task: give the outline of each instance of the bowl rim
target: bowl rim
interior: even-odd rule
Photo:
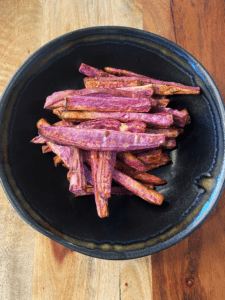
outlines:
[[[80,253],[99,258],[104,259],[118,260],[125,259],[133,259],[159,252],[176,244],[191,234],[202,225],[215,208],[222,194],[225,184],[225,150],[224,148],[223,157],[223,161],[222,168],[211,196],[203,206],[194,220],[194,223],[186,224],[179,233],[179,235],[172,236],[168,240],[160,242],[153,246],[147,247],[143,247],[143,249],[127,251],[121,251],[115,245],[113,252],[106,247],[105,250],[91,246],[93,248],[89,248],[71,243],[63,237],[55,234],[49,230],[48,223],[45,227],[33,219],[29,213],[24,209],[7,180],[4,161],[2,153],[1,152],[0,177],[0,181],[4,191],[12,206],[24,221],[33,228],[51,239],[67,247]],[[193,68],[197,67],[196,71],[200,72],[205,77],[207,81],[211,83],[211,87],[216,95],[217,103],[219,109],[222,117],[224,118],[225,112],[225,106],[219,91],[214,81],[208,72],[197,59],[184,49],[168,39],[147,31],[139,29],[121,26],[95,26],[76,30],[62,35],[50,41],[38,49],[25,60],[10,79],[0,98],[0,122],[3,123],[5,108],[7,104],[7,98],[6,96],[17,77],[17,76],[22,70],[27,68],[32,61],[44,51],[52,47],[60,47],[63,43],[71,38],[93,35],[113,34],[122,35],[122,34],[127,38],[128,35],[135,36],[140,39],[151,40],[156,43],[158,42],[165,47],[169,47],[178,55],[186,58],[193,63]],[[222,131],[225,132],[225,125],[222,121],[223,126]],[[225,138],[223,135],[223,141]]]

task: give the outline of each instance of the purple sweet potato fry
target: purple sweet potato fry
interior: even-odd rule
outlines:
[[[122,185],[132,192],[148,202],[158,205],[161,205],[164,199],[164,196],[156,191],[154,190],[152,190],[146,187],[142,184],[138,182],[130,177],[115,169],[114,168],[113,176],[113,180]]]
[[[44,144],[45,143],[45,139],[41,136],[39,135],[35,137],[31,140],[32,143],[39,144]]]
[[[145,172],[147,172],[151,170],[155,169],[161,166],[168,164],[171,160],[167,152],[162,152],[160,160],[161,161],[157,164],[148,164],[147,163]]]
[[[133,76],[137,77],[136,76],[149,78],[149,77],[138,74],[134,72],[122,69],[118,69],[110,67],[105,67],[104,70],[109,73],[115,75],[120,76],[135,77]]]
[[[86,181],[88,185],[87,184],[87,188],[89,184],[90,187],[90,185],[93,186],[92,175],[91,171],[89,169],[86,165],[87,164],[83,164],[84,168],[85,178],[86,176]],[[67,176],[68,181],[70,181],[70,171],[68,171]],[[65,167],[67,166],[65,165],[64,165]]]
[[[144,183],[151,183],[155,185],[161,185],[166,183],[166,180],[163,179],[151,174],[144,172],[145,173],[134,174],[133,177],[134,178]]]
[[[64,112],[65,111],[65,107],[61,107],[63,106],[55,108],[52,110],[53,114],[57,115],[60,119],[61,117],[62,112]]]
[[[113,151],[99,151],[98,169],[97,176],[98,186],[100,190],[99,191],[100,195],[104,198],[104,197],[109,198],[111,197],[111,192],[112,176],[116,160],[116,158],[117,152]]]
[[[184,129],[182,128],[172,128],[158,129],[150,128],[146,128],[145,131],[145,133],[158,133],[165,134],[165,137],[172,138],[170,137],[176,138],[176,137],[184,132]]]
[[[66,108],[68,110],[94,111],[99,111],[97,112],[105,111],[103,112],[110,111],[116,111],[121,112],[119,111],[132,112],[148,112],[151,107],[149,100],[146,98],[141,98],[119,97],[112,96],[108,97],[102,97],[82,96],[74,96],[70,97],[67,97]]]
[[[59,145],[51,142],[50,141],[46,141],[46,142],[48,146],[51,150],[54,153],[61,159],[65,167],[69,169],[70,150],[70,147],[66,146]],[[84,167],[84,172],[86,177],[86,181],[91,184],[92,184],[90,173],[90,172],[86,166],[84,164],[83,169]]]
[[[108,95],[109,96],[111,95],[129,97],[139,97],[139,95],[133,92],[127,91],[121,91],[117,89],[101,88],[93,87],[95,88],[86,88],[78,90],[67,90],[56,92],[46,98],[46,102],[45,103],[44,108],[52,109],[57,108],[61,106],[65,106],[66,102],[66,98],[69,96],[83,96],[90,95],[94,96],[100,94]]]
[[[42,152],[43,154],[48,153],[52,151],[50,147],[47,145],[42,145]]]
[[[62,111],[59,116],[64,120],[73,122],[77,120],[94,120],[111,119],[115,119],[123,122],[136,121],[141,121],[145,123],[150,127],[157,128],[168,128],[172,125],[173,121],[173,117],[171,114],[165,113],[144,113],[122,112],[102,112],[70,111]]]
[[[146,129],[146,124],[144,122],[138,121],[132,121],[125,123],[121,123],[120,129],[118,130],[123,131],[124,131],[140,133],[144,133]]]
[[[175,109],[169,108],[162,106],[156,106],[158,107],[154,107],[151,109],[151,113],[169,113],[173,115],[174,124],[177,126],[183,127],[187,124],[190,123],[190,116],[186,109],[184,109],[180,111]]]
[[[44,108],[48,108],[55,107],[64,106],[65,103],[65,99],[70,95],[72,95],[77,92],[74,90],[65,90],[63,91],[55,92],[51,95],[46,98],[46,101],[44,105]],[[64,103],[64,104],[60,105],[58,104],[60,103]],[[64,102],[62,102],[63,100]]]
[[[70,151],[69,147],[61,145],[56,144],[52,142],[46,140],[46,142],[48,146],[51,150],[54,153],[58,156],[63,160],[63,162],[68,169],[69,167],[69,161]]]
[[[85,175],[83,161],[83,157],[82,150],[72,146],[71,145],[70,150],[69,164],[70,176],[70,185],[69,189],[72,193],[77,194],[75,193],[84,190],[85,192],[87,184]]]
[[[79,69],[79,72],[89,77],[115,77],[115,76],[104,71],[93,67],[88,65],[84,63],[82,63]]]
[[[154,83],[152,82],[154,89],[154,93],[160,95],[167,95],[184,94],[200,94],[200,88],[198,87],[186,86],[178,83],[170,82],[163,82],[163,81],[160,83]],[[147,82],[146,83],[147,85]]]
[[[145,172],[145,166],[143,162],[142,162],[135,156],[130,152],[119,152],[118,155],[117,155],[120,160],[131,167],[139,171]]]
[[[154,99],[157,100],[158,105],[154,105],[157,106],[165,106],[166,107],[170,102],[170,100],[168,99]],[[152,106],[153,108],[153,105]]]
[[[154,92],[154,88],[152,84],[148,84],[146,85],[142,85],[126,87],[117,88],[118,90],[126,92],[131,92],[141,95],[152,96]]]
[[[150,84],[150,83],[154,85],[154,93],[162,95],[183,94],[199,94],[200,92],[200,88],[198,87],[186,86],[182,84],[173,82],[169,82],[155,79],[150,77],[138,74],[130,71],[119,69],[112,68],[108,67],[104,67],[105,71],[111,74],[117,75],[120,76],[126,76],[128,77],[139,78],[145,81],[145,84]]]
[[[122,123],[120,121],[116,120],[106,119],[102,119],[104,120],[94,120],[82,122],[78,125],[77,124],[76,128],[85,129],[85,128],[88,129],[106,129],[119,131]]]
[[[142,183],[144,186],[150,189],[154,189],[155,188],[154,184],[150,183],[143,183],[145,184]]]
[[[91,151],[90,154],[90,159],[92,174],[92,180],[94,188],[95,200],[97,212],[99,217],[102,218],[106,217],[109,215],[108,204],[108,200],[105,196],[104,198],[100,196],[99,191],[98,183],[97,179],[98,165],[98,152],[96,151]]]
[[[143,81],[137,78],[131,78],[133,77],[128,78],[124,77],[118,77],[113,78],[109,77],[95,77],[93,78],[88,77],[84,78],[84,84],[86,88],[110,88],[110,89],[114,88],[129,87],[143,85]]]
[[[115,164],[115,168],[120,171],[126,174],[127,173],[132,174],[137,172],[132,168],[132,167],[117,159]]]
[[[165,143],[164,143],[160,146],[164,149],[169,149],[167,150],[171,149],[169,150],[176,148],[177,146],[176,139],[174,138],[166,138]]]
[[[55,167],[56,167],[61,164],[63,163],[63,161],[60,157],[56,155],[56,156],[53,157],[53,159]]]
[[[160,161],[161,156],[162,152],[162,149],[151,149],[153,150],[149,150],[142,153],[138,153],[136,156],[142,163],[147,164],[158,164]],[[143,171],[145,171],[145,167],[144,166]]]
[[[41,135],[48,140],[60,145],[73,146],[83,149],[89,150],[110,151],[128,151],[136,149],[154,148],[158,147],[165,142],[165,135],[159,134],[132,133],[128,132],[119,132],[111,130],[97,129],[78,129],[72,126],[68,127],[58,126],[60,127],[51,126],[44,118],[38,121],[37,125],[40,135]]]
[[[94,187],[89,185],[88,185],[86,189],[86,190],[75,191],[74,196],[77,197],[82,196],[93,195],[94,193]]]
[[[126,195],[133,195],[135,194],[124,187],[122,186],[112,186],[111,191],[111,195],[123,196]],[[77,192],[75,195],[75,197],[81,196],[92,195],[94,194],[94,187],[88,185],[86,191]],[[154,189],[154,185],[150,184],[144,184],[145,187],[149,189]]]

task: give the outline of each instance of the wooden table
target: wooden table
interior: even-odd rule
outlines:
[[[224,192],[217,207],[204,224],[188,238],[176,245],[157,254],[139,259],[127,261],[106,261],[85,256],[67,249],[36,232],[23,221],[14,210],[1,188],[0,193],[0,298],[6,300],[37,300],[102,299],[106,300],[129,299],[139,300],[182,299],[188,300],[201,299],[225,300],[225,194]],[[52,39],[62,34],[81,28],[102,25],[119,25],[133,27],[146,30],[158,34],[175,42],[196,57],[210,73],[224,98],[225,96],[225,86],[224,82],[225,68],[224,52],[225,48],[225,2],[221,0],[214,1],[202,0],[89,0],[0,0],[0,93],[2,93],[10,78],[25,59],[41,46]]]

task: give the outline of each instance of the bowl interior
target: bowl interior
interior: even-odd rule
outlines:
[[[2,98],[2,115],[4,139],[3,148],[8,150],[3,154],[5,178],[3,184],[13,195],[10,199],[19,210],[24,219],[28,220],[24,214],[31,216],[29,223],[44,234],[49,234],[68,247],[86,254],[112,259],[110,251],[99,250],[105,255],[96,254],[94,250],[103,245],[111,245],[130,246],[153,239],[159,247],[161,236],[175,227],[200,206],[210,199],[217,183],[217,180],[223,166],[221,162],[223,155],[220,150],[223,145],[223,136],[221,112],[214,95],[216,87],[212,81],[207,85],[208,77],[200,71],[193,67],[192,57],[185,56],[181,49],[179,54],[172,48],[176,45],[150,34],[142,37],[135,32],[132,37],[126,31],[106,35],[100,29],[92,31],[92,36],[85,31],[77,37],[75,32],[55,40],[38,51],[26,61],[11,81]],[[109,201],[109,217],[104,219],[98,218],[93,195],[74,198],[68,189],[69,185],[66,176],[67,170],[61,166],[54,168],[52,153],[42,154],[40,145],[35,145],[29,142],[37,133],[36,122],[43,117],[51,123],[59,119],[43,107],[46,97],[56,91],[83,88],[83,75],[77,71],[82,62],[102,69],[107,66],[130,70],[144,75],[163,80],[179,82],[186,85],[201,86],[201,95],[180,95],[168,97],[172,100],[169,106],[180,110],[185,108],[189,111],[192,123],[185,127],[185,133],[178,138],[178,148],[169,152],[173,162],[150,172],[167,180],[167,184],[156,188],[166,196],[162,206],[154,206],[135,196],[113,196]],[[215,178],[214,185],[207,188],[200,181]],[[123,252],[122,248],[112,257],[119,259]],[[178,232],[193,222],[194,216],[189,220]],[[149,246],[148,253],[161,250],[160,248],[153,250]],[[135,257],[142,255],[136,252]]]

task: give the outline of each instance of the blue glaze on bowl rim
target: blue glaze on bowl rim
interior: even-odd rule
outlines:
[[[182,217],[177,223],[175,232],[171,232],[171,227],[162,233],[163,238],[159,235],[155,244],[142,243],[140,247],[133,245],[133,250],[127,250],[128,248],[123,245],[105,245],[103,248],[96,244],[88,243],[85,245],[72,243],[69,238],[53,229],[50,225],[44,224],[42,220],[34,219],[27,209],[26,211],[17,198],[17,196],[9,183],[7,178],[3,153],[1,153],[0,175],[3,188],[12,205],[19,215],[31,226],[38,231],[50,238],[71,249],[84,254],[105,259],[130,259],[149,255],[165,249],[177,243],[187,237],[203,223],[211,213],[217,204],[224,188],[225,174],[225,166],[224,149],[218,149],[222,158],[219,173],[214,172],[214,166],[212,166],[212,175],[203,174],[198,180],[197,185],[206,187],[204,195],[207,199],[196,211],[196,207],[191,207]],[[223,133],[218,136],[223,138],[223,145],[225,138],[225,126],[224,119],[225,107],[219,91],[210,75],[200,63],[189,53],[174,43],[166,39],[151,33],[136,29],[116,26],[102,26],[77,30],[59,37],[43,46],[31,55],[16,72],[10,80],[1,97],[0,106],[0,120],[3,125],[5,109],[7,104],[4,100],[6,94],[10,92],[10,89],[22,69],[29,68],[29,64],[35,64],[36,60],[40,59],[41,53],[49,52],[55,45],[62,44],[66,41],[93,36],[98,36],[101,38],[114,36],[118,38],[119,36],[124,37],[124,43],[128,37],[134,38],[137,43],[138,39],[144,43],[140,47],[147,47],[148,42],[165,47],[171,52],[176,54],[172,60],[175,59],[174,63],[181,58],[186,60],[190,68],[194,69],[198,76],[202,78],[213,97],[217,109],[220,116],[222,126],[219,130]],[[211,187],[207,190],[207,182],[213,181],[216,177],[214,184],[210,183]],[[185,218],[187,214],[189,219]],[[206,196],[211,193],[210,197]],[[2,139],[2,131],[1,133],[1,141]]]

